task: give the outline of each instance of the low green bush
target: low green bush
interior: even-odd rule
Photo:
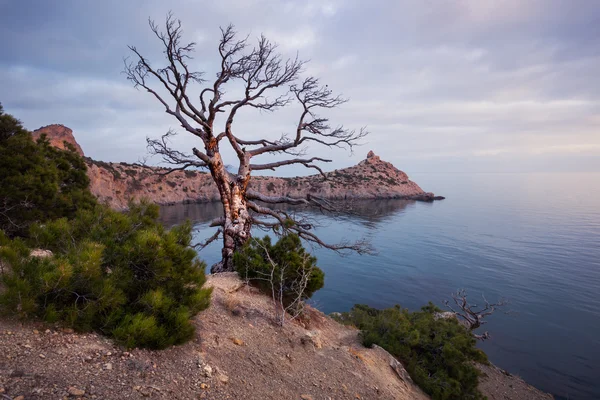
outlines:
[[[361,335],[364,345],[368,347],[377,344],[388,351],[402,362],[412,378],[422,389],[434,399],[482,399],[483,397],[477,388],[478,382],[478,371],[473,364],[473,361],[487,363],[486,354],[476,348],[476,341],[468,331],[454,319],[435,319],[435,313],[442,311],[430,303],[419,311],[411,312],[398,306],[381,310],[362,305],[355,305],[351,311],[336,317],[342,323],[354,326],[361,330]]]
[[[281,293],[284,307],[286,307],[298,297],[299,288],[302,290],[301,299],[303,301],[309,298],[324,285],[324,272],[316,266],[316,258],[306,252],[298,235],[294,234],[283,235],[273,246],[270,237],[266,236],[262,239],[252,238],[241,251],[234,254],[234,266],[242,279],[246,279],[270,296],[274,293]]]
[[[187,224],[167,230],[157,221],[158,206],[143,204],[135,205],[126,213],[115,212],[101,205],[91,210],[79,210],[72,220],[63,218],[32,226],[29,244],[20,239],[11,240],[0,232],[0,264],[6,267],[1,279],[4,289],[0,296],[0,307],[4,312],[17,313],[23,317],[38,316],[50,322],[60,321],[80,331],[95,330],[113,337],[120,343],[128,347],[145,347],[158,349],[185,342],[193,336],[194,328],[189,319],[209,305],[211,290],[201,288],[205,282],[204,264],[197,260],[195,251],[189,246],[191,239],[191,226]],[[28,245],[53,251],[51,257],[30,257]]]

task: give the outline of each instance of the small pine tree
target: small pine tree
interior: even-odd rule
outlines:
[[[72,220],[62,218],[32,227],[30,243],[49,250],[55,254],[51,257],[40,258],[30,257],[28,248],[21,239],[9,240],[4,234],[0,240],[0,263],[8,265],[8,273],[2,274],[2,281],[6,289],[0,296],[0,306],[5,311],[19,314],[24,317],[36,315],[51,322],[62,321],[69,326],[81,331],[95,330],[112,337],[127,347],[145,347],[159,349],[190,340],[195,330],[189,319],[209,305],[211,290],[202,288],[206,279],[204,273],[205,265],[197,260],[195,251],[189,246],[191,239],[191,225],[187,224],[167,230],[157,221],[158,206],[143,203],[131,206],[129,213],[119,213],[100,205],[91,210],[80,210]]]
[[[300,313],[305,300],[309,298],[324,285],[324,272],[316,266],[316,258],[306,252],[298,235],[294,234],[283,235],[273,246],[270,237],[266,236],[262,239],[253,239],[248,242],[241,251],[234,255],[234,265],[239,275],[279,302],[283,312],[276,312],[280,323],[284,321],[286,310],[295,315]]]

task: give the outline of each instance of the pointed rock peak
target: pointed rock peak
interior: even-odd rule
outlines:
[[[38,129],[32,132],[32,136],[34,140],[37,140],[42,134],[46,134],[47,138],[51,145],[61,149],[65,149],[64,142],[70,143],[74,147],[76,151],[79,155],[83,156],[84,154],[81,148],[75,139],[73,133],[71,129],[63,125],[59,124],[53,124]]]
[[[378,156],[371,150],[367,155],[367,159],[366,157],[367,162],[373,162],[380,161],[380,157]]]

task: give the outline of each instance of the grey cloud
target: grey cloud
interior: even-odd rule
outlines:
[[[287,54],[311,59],[308,69],[352,101],[329,114],[333,122],[356,128],[366,124],[372,133],[365,146],[349,157],[347,152],[312,149],[319,155],[333,155],[336,161],[327,168],[337,168],[356,162],[371,148],[401,168],[409,171],[462,170],[502,171],[507,169],[538,170],[551,165],[556,169],[600,170],[600,134],[600,82],[596,77],[600,61],[600,3],[586,1],[534,0],[485,1],[481,0],[325,1],[226,0],[218,2],[107,1],[101,2],[71,0],[58,2],[25,0],[0,2],[0,98],[6,110],[20,117],[30,129],[58,121],[72,127],[87,154],[98,159],[134,161],[145,155],[145,136],[158,136],[170,127],[179,128],[147,93],[132,89],[121,72],[128,45],[135,45],[154,62],[160,61],[160,48],[147,27],[148,16],[161,22],[169,8],[183,21],[186,38],[199,42],[193,65],[213,76],[217,64],[216,47],[219,26],[233,22],[241,33],[256,37],[263,31]],[[296,113],[291,109],[272,114],[247,113],[239,117],[236,128],[248,135],[276,137],[292,129]],[[194,138],[181,134],[176,143],[184,149],[192,146]],[[305,173],[301,170],[290,170],[286,173]]]

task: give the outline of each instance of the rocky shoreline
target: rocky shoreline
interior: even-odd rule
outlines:
[[[327,172],[323,175],[316,175],[288,178],[253,176],[249,187],[269,196],[279,196],[306,197],[310,195],[332,200],[389,199],[402,199],[429,202],[445,198],[425,191],[416,183],[410,180],[406,174],[370,151],[366,159],[354,166]],[[86,158],[91,191],[101,201],[116,209],[125,209],[131,199],[138,200],[143,198],[160,205],[170,205],[182,203],[198,203],[219,201],[220,197],[216,186],[208,173],[194,170],[176,171],[164,176],[167,169],[126,163],[109,163]],[[50,125],[34,131],[34,139],[45,134],[52,145],[65,149],[65,142],[69,143],[80,155],[85,156],[71,130],[63,125]]]

